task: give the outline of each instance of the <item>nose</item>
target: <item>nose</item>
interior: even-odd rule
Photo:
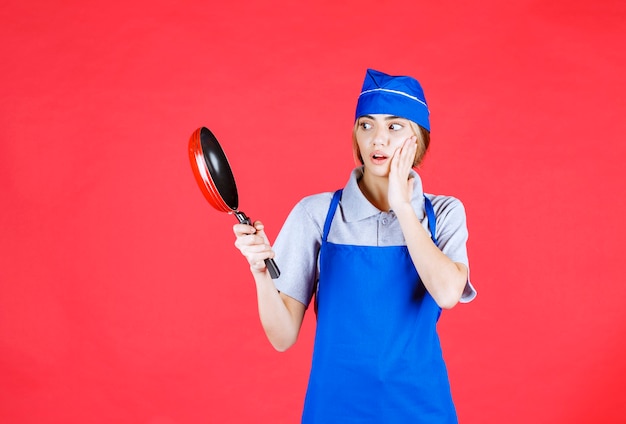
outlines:
[[[388,144],[389,140],[389,135],[386,126],[382,125],[377,125],[375,131],[373,139],[373,144],[376,145],[384,145]]]

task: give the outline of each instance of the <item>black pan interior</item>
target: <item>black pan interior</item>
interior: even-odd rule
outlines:
[[[227,205],[235,211],[238,207],[238,194],[233,174],[226,156],[213,133],[208,128],[202,127],[200,134],[200,141],[204,159],[210,174],[210,176],[219,194]]]

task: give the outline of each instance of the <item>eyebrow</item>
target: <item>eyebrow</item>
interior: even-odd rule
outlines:
[[[385,118],[386,122],[387,121],[398,119],[406,119],[395,115],[391,115]],[[363,115],[359,118],[366,118],[374,120],[376,119],[371,115]]]

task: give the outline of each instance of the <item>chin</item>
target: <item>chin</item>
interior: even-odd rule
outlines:
[[[383,177],[388,178],[389,174],[389,167],[378,166],[376,165],[371,165],[369,166],[365,165],[365,171],[371,175],[374,176],[379,177]]]

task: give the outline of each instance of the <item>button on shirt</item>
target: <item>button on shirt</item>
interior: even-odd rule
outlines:
[[[306,305],[310,304],[319,274],[319,255],[324,223],[330,204],[333,193],[327,192],[306,197],[296,204],[284,224],[273,246],[276,255],[275,259],[281,271],[281,275],[275,282],[278,290]],[[369,202],[358,187],[358,180],[363,176],[363,166],[353,170],[343,192],[341,202],[333,219],[328,238],[330,243],[370,246],[397,246],[406,244],[399,222],[393,211],[381,211]],[[469,268],[466,245],[468,235],[464,208],[461,202],[453,197],[427,194],[433,205],[437,219],[437,236],[440,250],[454,262],[462,263]],[[425,215],[422,184],[419,175],[411,170],[411,175],[415,180],[411,203],[423,227],[428,231],[428,220]],[[468,280],[460,302],[469,302],[476,296],[476,292]]]

